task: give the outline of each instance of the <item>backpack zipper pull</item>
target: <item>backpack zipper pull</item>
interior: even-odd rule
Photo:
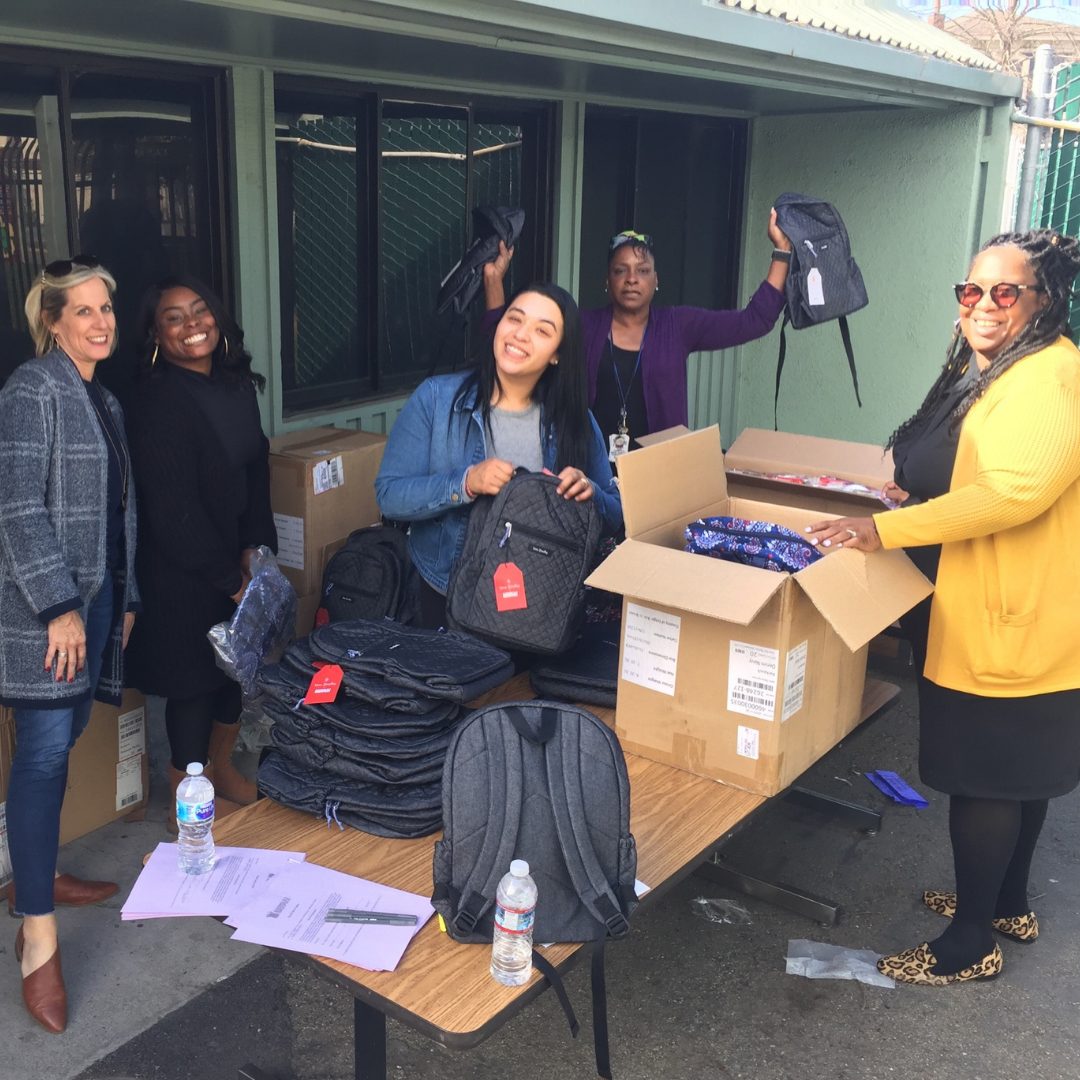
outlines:
[[[499,542],[498,547],[501,549],[509,542],[512,531],[512,524],[510,521],[506,521],[504,527],[504,532],[502,537]]]
[[[814,247],[812,243],[809,239],[804,239],[803,243],[809,250],[815,260],[818,258],[818,254]]]

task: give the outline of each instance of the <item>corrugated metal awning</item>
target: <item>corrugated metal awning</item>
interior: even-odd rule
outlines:
[[[942,30],[936,28],[904,11],[886,8],[869,0],[846,0],[842,3],[825,0],[704,0],[706,7],[735,8],[806,27],[881,44],[972,67],[999,71],[999,66],[990,58]]]

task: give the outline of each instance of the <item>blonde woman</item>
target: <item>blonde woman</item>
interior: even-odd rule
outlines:
[[[23,918],[14,947],[21,968],[24,1003],[34,1020],[55,1034],[66,1027],[67,1009],[54,906],[97,903],[116,893],[117,885],[56,874],[59,821],[67,777],[68,754],[89,720],[93,698],[118,704],[123,683],[122,654],[139,603],[134,577],[135,511],[130,462],[120,406],[94,375],[116,347],[115,280],[93,257],[79,256],[47,265],[27,296],[25,309],[38,357],[18,367],[0,392],[0,666],[0,702],[14,709],[16,744],[7,797],[8,837],[14,880],[8,891],[9,912]]]

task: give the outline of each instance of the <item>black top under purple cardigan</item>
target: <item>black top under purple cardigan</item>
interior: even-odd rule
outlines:
[[[729,348],[760,338],[771,330],[784,306],[784,295],[767,282],[762,282],[745,308],[738,310],[714,310],[692,307],[651,307],[641,371],[648,424],[648,433],[688,423],[688,394],[687,361],[689,353]],[[607,342],[612,322],[612,307],[581,311],[588,376],[589,407],[595,404],[597,377],[601,362],[608,355]],[[492,330],[505,309],[494,309],[485,313],[482,329]]]

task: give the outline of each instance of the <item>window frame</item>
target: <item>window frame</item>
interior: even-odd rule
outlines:
[[[554,162],[555,103],[549,100],[421,89],[393,84],[358,82],[277,73],[274,82],[274,121],[282,100],[299,99],[307,104],[327,103],[343,109],[351,103],[359,130],[364,129],[366,152],[357,169],[357,309],[372,312],[361,337],[368,355],[357,359],[358,377],[312,387],[289,386],[285,375],[295,364],[292,324],[295,292],[291,240],[283,228],[282,184],[278,184],[277,203],[279,242],[282,412],[285,419],[301,414],[399,398],[411,392],[424,376],[416,375],[402,384],[387,386],[382,325],[383,283],[383,241],[379,221],[383,195],[381,127],[385,103],[411,105],[419,109],[465,109],[470,159],[467,163],[463,209],[467,244],[472,238],[471,215],[474,177],[473,142],[477,115],[484,122],[513,122],[529,128],[533,136],[524,140],[522,166],[522,203],[534,247],[533,277],[550,276],[553,247],[551,233],[554,193]],[[472,327],[466,330],[466,354]],[[456,366],[465,359],[464,355],[451,363]]]

